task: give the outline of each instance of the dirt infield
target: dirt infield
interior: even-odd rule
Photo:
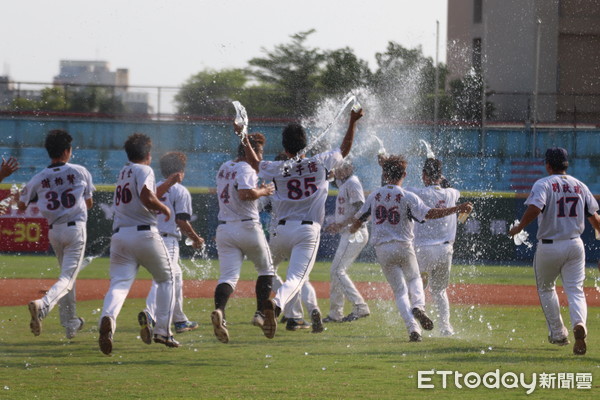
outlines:
[[[453,284],[448,289],[449,301],[454,304],[493,305],[540,305],[535,286],[464,284]],[[12,306],[25,305],[30,301],[41,297],[54,283],[55,279],[0,279],[0,306]],[[109,288],[109,280],[82,279],[77,281],[77,299],[81,301],[102,299]],[[384,282],[369,283],[365,282],[356,282],[357,287],[367,300],[380,299],[389,300],[393,299],[393,294],[388,284]],[[212,298],[216,284],[214,280],[204,281],[184,281],[184,295],[188,298]],[[128,298],[143,298],[147,295],[151,280],[137,280],[133,285]],[[254,297],[254,289],[255,283],[251,281],[240,281],[233,297]],[[595,288],[585,288],[585,292],[588,306],[600,306],[600,292]],[[312,282],[319,298],[329,298],[329,282]],[[562,305],[568,305],[567,300],[562,287],[558,287],[559,297]]]

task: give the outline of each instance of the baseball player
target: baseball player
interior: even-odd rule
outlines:
[[[349,231],[349,224],[356,213],[364,203],[365,199],[362,186],[357,176],[353,174],[353,167],[351,163],[347,162],[335,169],[334,174],[338,187],[338,195],[336,199],[335,222],[324,228],[329,233],[341,233],[339,244],[331,265],[330,274],[331,278],[330,291],[330,310],[328,315],[322,322],[350,322],[370,315],[369,307],[346,272],[348,268],[356,259],[368,241],[368,229],[364,226],[360,228],[360,234],[365,239],[361,241],[350,241],[351,235]],[[344,299],[348,300],[354,307],[348,316],[343,316]]]
[[[90,173],[84,166],[68,163],[72,155],[72,136],[64,130],[52,130],[46,135],[45,146],[52,163],[32,178],[21,190],[18,207],[23,212],[31,202],[36,202],[43,216],[47,219],[49,228],[48,237],[51,245],[58,259],[61,270],[59,278],[43,298],[31,301],[28,305],[31,316],[30,327],[33,334],[38,337],[42,331],[42,321],[55,306],[59,304],[61,325],[65,327],[67,339],[72,339],[84,324],[84,319],[76,315],[76,303],[75,282],[83,260],[87,236],[86,232],[87,212],[93,205],[92,195],[95,189]]]
[[[429,288],[440,315],[440,332],[442,336],[452,336],[454,332],[450,322],[449,302],[446,290],[448,286],[453,252],[453,245],[456,236],[457,220],[456,213],[446,217],[429,221],[423,224],[415,224],[414,229],[414,246],[421,275],[425,274],[428,278],[429,285],[425,285]],[[442,178],[442,164],[440,160],[430,158],[425,161],[422,172],[422,178],[425,188],[407,188],[415,194],[430,208],[443,208],[454,207],[461,194],[455,189],[441,186]]]
[[[252,166],[259,171],[259,176],[268,181],[272,181],[275,185],[274,201],[275,213],[279,219],[276,231],[271,243],[275,263],[286,258],[289,260],[286,279],[284,283],[277,291],[274,299],[265,300],[263,332],[267,338],[273,338],[277,328],[277,318],[287,303],[294,299],[308,278],[314,264],[319,244],[321,225],[324,219],[325,207],[329,184],[326,178],[329,171],[339,166],[351,150],[357,121],[362,117],[363,111],[351,111],[349,126],[339,149],[321,153],[311,157],[306,157],[300,152],[307,146],[307,138],[303,127],[297,124],[290,124],[282,131],[282,145],[290,161],[259,161],[255,156],[252,161]],[[320,311],[316,309],[311,312],[312,331],[323,331]]]
[[[323,331],[323,324],[314,326],[304,319],[303,302],[310,314],[316,309],[320,313],[317,300],[316,292],[309,280],[306,280],[300,292],[300,296],[289,302],[283,310],[283,315],[280,322],[286,323],[286,330],[293,331],[308,329],[313,328],[313,333],[319,333]],[[279,220],[274,212],[273,202],[276,201],[273,196],[263,197],[263,208],[269,208],[271,212],[271,222],[269,228],[269,235],[271,238],[275,235]],[[282,286],[284,282],[279,275],[275,273],[272,290],[276,291]],[[289,159],[285,152],[281,152],[275,157],[274,161],[281,161]],[[284,260],[278,259],[274,266],[275,272],[279,263]],[[260,315],[260,327],[264,322],[264,316]],[[255,318],[252,323],[257,326],[255,314]]]
[[[407,161],[401,156],[391,155],[380,161],[383,171],[381,180],[387,184],[371,193],[353,220],[350,232],[355,233],[367,219],[371,218],[371,243],[375,246],[376,255],[384,274],[394,293],[397,306],[409,333],[409,341],[418,342],[422,341],[421,327],[425,330],[433,330],[433,323],[424,310],[425,301],[423,287],[415,252],[412,244],[414,237],[413,229],[414,221],[422,222],[428,219],[438,219],[459,212],[470,212],[472,205],[468,203],[446,208],[430,208],[415,194],[405,190],[401,186],[406,176]]]
[[[140,335],[145,343],[149,343],[153,333],[153,341],[170,347],[179,347],[179,343],[172,336],[170,326],[172,320],[174,304],[173,276],[171,258],[157,227],[157,212],[164,214],[166,220],[170,220],[171,214],[169,207],[161,202],[156,195],[156,187],[154,173],[150,166],[152,141],[147,135],[136,133],[128,137],[124,146],[129,162],[125,164],[119,173],[113,198],[114,216],[110,253],[110,286],[105,296],[99,327],[99,347],[104,354],[111,355],[113,345],[113,337],[116,327],[116,320],[138,271],[139,265],[144,266],[152,275],[157,285],[156,296],[155,327],[148,321],[142,325]]]
[[[183,284],[182,271],[179,262],[179,242],[182,238],[182,232],[192,240],[192,247],[199,250],[204,244],[204,239],[197,234],[190,223],[192,212],[192,199],[188,190],[178,182],[183,181],[187,159],[186,155],[181,152],[168,152],[160,158],[160,167],[164,180],[158,183],[157,195],[162,202],[169,207],[173,218],[166,220],[164,215],[158,215],[158,230],[168,250],[171,260],[174,280],[175,302],[173,314],[173,319],[176,333],[181,333],[199,328],[198,323],[189,320],[183,311]],[[146,302],[146,309],[138,315],[138,321],[142,326],[153,323],[155,314],[156,296],[158,285],[154,280]],[[151,344],[150,337],[146,335],[147,344]],[[167,189],[162,195],[163,183]]]
[[[274,270],[269,247],[259,219],[258,199],[273,194],[274,188],[272,184],[258,184],[258,176],[248,162],[248,147],[253,150],[252,154],[262,160],[263,146],[266,138],[258,132],[247,136],[246,145],[239,144],[237,158],[222,165],[217,174],[217,193],[219,204],[218,225],[216,235],[216,241],[219,261],[220,275],[214,295],[215,309],[211,315],[215,336],[221,343],[229,343],[229,336],[225,316],[225,307],[238,282],[244,255],[253,262],[258,274],[256,285],[257,310],[254,318],[255,324],[263,329],[262,320],[264,303],[271,293]]]
[[[561,276],[565,293],[567,294],[571,324],[575,341],[572,352],[577,355],[586,354],[587,318],[587,306],[583,289],[585,274],[585,257],[584,246],[580,236],[584,230],[586,217],[596,230],[600,230],[600,218],[597,213],[598,204],[585,184],[566,173],[569,164],[567,151],[562,148],[548,148],[545,155],[545,165],[548,176],[535,182],[529,196],[525,202],[527,208],[518,224],[509,231],[510,236],[516,235],[537,218],[538,223],[537,237],[538,241],[534,259],[534,269],[538,293],[548,326],[550,343],[562,346],[569,344],[568,333],[561,316],[559,302],[555,287],[556,277]]]

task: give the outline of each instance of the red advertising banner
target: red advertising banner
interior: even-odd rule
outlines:
[[[0,215],[0,251],[15,252],[45,252],[49,250],[48,229],[47,219],[43,218],[39,210],[35,204],[31,204],[25,212],[21,212],[11,207],[9,207],[4,215]],[[3,199],[9,195],[9,190],[0,190],[0,199]]]

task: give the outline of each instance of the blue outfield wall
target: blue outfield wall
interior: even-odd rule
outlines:
[[[535,248],[515,247],[506,235],[510,223],[522,215],[524,196],[534,180],[546,175],[540,155],[547,147],[558,146],[565,147],[571,155],[569,172],[586,183],[595,194],[600,194],[600,129],[538,129],[535,152],[532,130],[526,129],[487,129],[484,136],[477,128],[443,127],[437,135],[430,126],[403,126],[378,128],[360,124],[352,153],[356,173],[361,179],[366,192],[380,185],[380,170],[376,160],[377,147],[370,136],[374,133],[382,139],[388,152],[404,154],[410,162],[405,186],[420,186],[420,167],[425,157],[424,147],[420,143],[420,139],[428,141],[444,163],[445,175],[463,193],[463,197],[475,202],[476,214],[464,225],[459,226],[454,258],[468,262],[530,262]],[[5,180],[5,184],[25,182],[49,162],[43,144],[46,133],[52,129],[65,129],[74,136],[74,162],[82,164],[90,170],[97,185],[113,185],[118,172],[127,159],[121,147],[128,135],[141,131],[152,137],[154,145],[154,166],[158,176],[157,161],[161,154],[171,150],[184,151],[189,157],[184,185],[192,188],[197,219],[193,224],[208,241],[211,255],[217,254],[213,245],[217,204],[215,195],[208,194],[213,185],[220,164],[234,157],[239,140],[231,131],[231,121],[221,122],[125,121],[48,118],[1,117],[0,122],[0,155],[18,157],[22,169]],[[110,203],[110,192],[98,191],[96,203],[105,207],[95,207],[90,216],[89,254],[104,252],[110,237],[110,220],[106,218],[106,207]],[[263,132],[266,136],[265,159],[271,159],[280,151],[280,134],[284,123],[259,122],[252,124],[251,132]],[[587,227],[584,236],[590,262],[600,258],[600,251],[591,229]],[[319,259],[329,259],[335,249],[337,238],[324,233]],[[374,256],[371,248],[367,248],[361,257],[372,260]],[[331,195],[327,203],[328,213],[333,213],[333,199]],[[536,228],[533,223],[528,229],[533,239]]]
[[[351,154],[356,166],[356,171],[367,191],[376,187],[380,181],[380,171],[376,161],[377,148],[371,135],[375,134],[382,139],[388,152],[404,154],[409,160],[409,168],[406,186],[420,185],[420,170],[425,154],[420,138],[431,143],[437,155],[445,164],[445,175],[460,190],[475,191],[527,191],[521,187],[546,174],[540,162],[546,147],[564,146],[571,155],[570,173],[585,182],[594,193],[600,193],[600,129],[537,129],[536,151],[533,151],[533,135],[530,129],[487,129],[484,135],[477,128],[443,127],[436,136],[430,126],[391,126],[387,124],[373,127],[362,123],[358,129],[354,148]],[[222,122],[126,121],[79,119],[2,117],[0,121],[0,155],[6,156],[15,155],[20,161],[23,168],[5,182],[24,182],[48,162],[43,146],[44,138],[49,129],[65,129],[73,135],[75,147],[73,161],[86,166],[92,173],[95,183],[113,185],[117,172],[127,160],[122,146],[128,135],[141,131],[152,137],[154,145],[154,168],[160,155],[171,150],[185,151],[189,157],[186,185],[194,187],[213,187],[215,175],[221,163],[234,157],[239,140],[232,132],[230,121]],[[272,159],[281,149],[280,133],[284,124],[258,121],[251,126],[251,132],[263,132],[266,136],[265,159]]]

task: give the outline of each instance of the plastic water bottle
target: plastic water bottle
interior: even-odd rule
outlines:
[[[464,224],[468,218],[470,214],[470,212],[463,212],[458,214],[458,222],[462,224]]]
[[[187,237],[186,236],[185,243],[187,246],[191,246],[195,243],[194,242],[191,238]]]
[[[348,241],[351,243],[363,243],[364,241],[364,236],[359,229],[357,231],[349,236]]]
[[[357,98],[355,96],[354,101],[352,108],[352,111],[357,112],[359,112],[362,108],[362,107]]]

